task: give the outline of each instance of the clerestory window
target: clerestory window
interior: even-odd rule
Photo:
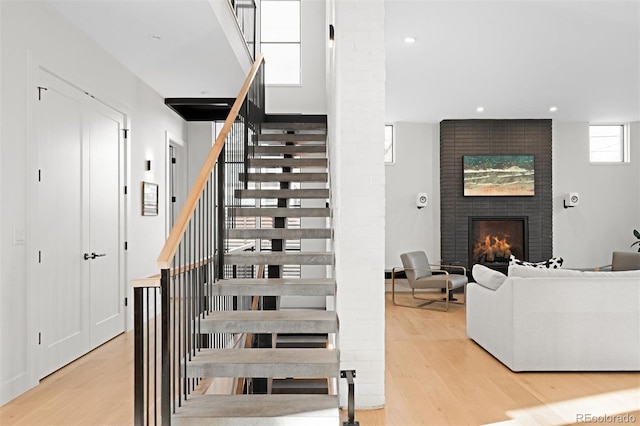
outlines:
[[[261,49],[265,57],[265,85],[299,85],[301,81],[301,69],[300,0],[261,0]]]
[[[621,163],[629,161],[627,140],[626,135],[626,126],[622,124],[616,124],[612,125],[589,125],[590,149],[590,163]]]

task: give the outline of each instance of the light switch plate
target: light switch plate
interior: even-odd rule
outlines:
[[[13,244],[16,245],[24,245],[26,239],[25,234],[25,230],[22,228],[14,228],[13,231]]]

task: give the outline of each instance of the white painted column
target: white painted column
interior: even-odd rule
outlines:
[[[385,215],[384,125],[385,91],[384,0],[328,0],[327,21],[335,26],[335,43],[328,53],[328,92],[329,150],[334,234],[333,245],[335,256],[334,275],[337,281],[336,307],[340,322],[340,335],[338,344],[341,360],[341,369],[356,369],[356,408],[376,408],[384,405],[385,343],[384,339],[385,319],[384,297]],[[340,395],[342,407],[347,405],[347,388],[345,380],[340,380]]]

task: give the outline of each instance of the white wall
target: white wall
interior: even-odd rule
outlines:
[[[187,137],[189,142],[187,147],[188,167],[188,179],[186,187],[189,192],[198,175],[205,159],[208,155],[216,136],[215,125],[213,122],[189,122],[187,125]]]
[[[25,229],[29,238],[29,196],[31,177],[29,153],[33,140],[31,111],[37,93],[35,83],[37,66],[42,65],[92,94],[97,98],[127,114],[130,123],[128,223],[128,263],[127,279],[144,276],[156,272],[155,259],[164,240],[165,212],[156,217],[140,216],[141,180],[164,184],[165,131],[185,140],[184,122],[165,106],[162,98],[124,68],[96,44],[73,27],[42,1],[0,1],[1,77],[1,110],[0,169],[1,195],[0,250],[2,267],[0,271],[0,405],[37,384],[38,378],[32,375],[32,357],[37,339],[37,324],[32,319],[36,314],[30,310],[32,298],[27,260],[34,249],[28,245],[12,245],[13,229]],[[145,159],[156,165],[151,172],[144,172]],[[164,192],[161,188],[159,206],[165,206]],[[132,318],[131,302],[127,317]]]
[[[640,122],[632,123],[630,127],[630,162],[616,165],[594,165],[589,162],[589,124],[585,122],[553,122],[553,137],[554,249],[554,255],[564,257],[566,267],[584,268],[610,264],[612,251],[634,251],[629,247],[634,240],[633,229],[640,229]],[[564,196],[570,192],[579,192],[581,201],[577,207],[565,209],[563,205]]]
[[[301,0],[301,84],[297,86],[266,86],[266,113],[289,113],[326,114],[325,87],[325,51],[327,44],[325,21],[325,0]],[[269,68],[269,58],[265,56],[265,66]]]
[[[356,369],[357,375],[356,408],[373,408],[383,406],[385,399],[385,297],[384,292],[385,206],[384,133],[385,91],[384,78],[385,47],[384,42],[384,0],[354,1],[330,0],[327,4],[327,19],[336,26],[336,40],[334,48],[329,52],[328,93],[329,154],[331,178],[332,225],[334,230],[333,247],[335,256],[334,275],[337,282],[336,307],[340,321],[339,345],[341,369]],[[340,404],[345,407],[348,394],[345,381],[340,379]],[[367,73],[353,72],[362,68],[371,70]]]
[[[386,244],[385,257],[385,269],[389,270],[395,266],[401,266],[399,254],[410,251],[422,250],[427,253],[432,263],[437,263],[440,259],[440,188],[439,184],[440,160],[439,124],[398,122],[393,124],[394,128],[395,162],[386,164],[385,169],[385,188],[386,208],[385,240]],[[428,195],[428,206],[419,210],[416,206],[416,194],[425,191]]]

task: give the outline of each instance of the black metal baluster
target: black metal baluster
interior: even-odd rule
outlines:
[[[171,357],[169,341],[170,311],[170,290],[169,282],[171,273],[170,269],[161,269],[161,317],[162,321],[161,328],[161,340],[162,344],[161,353],[161,370],[162,374],[161,381],[161,419],[163,425],[170,425],[171,421],[171,401],[172,397],[170,392],[171,386],[171,377],[170,373],[171,363]]]
[[[158,328],[157,319],[158,319],[157,312],[157,289],[153,289],[153,317],[154,321],[153,344],[154,351],[153,356],[153,387],[154,391],[153,396],[154,405],[153,403],[154,421],[154,425],[158,424],[157,423],[157,410],[155,401],[157,401],[157,363],[158,359],[157,354],[157,348],[158,344],[157,333]]]
[[[134,424],[137,426],[143,426],[145,417],[144,408],[144,317],[144,307],[143,292],[147,290],[144,288],[134,288],[134,379],[135,383],[134,392]]]

